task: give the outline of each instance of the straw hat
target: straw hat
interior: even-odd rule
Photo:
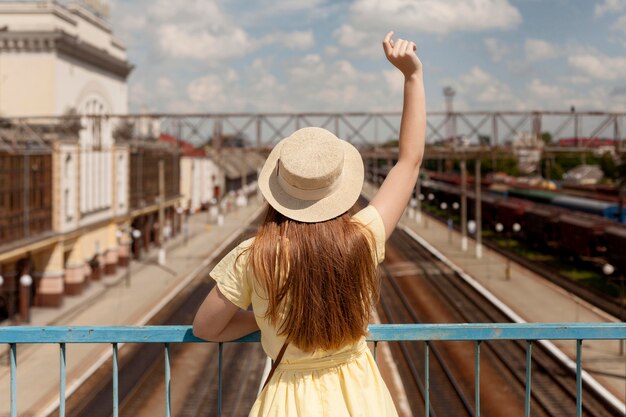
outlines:
[[[268,157],[260,173],[258,182],[260,190],[270,205],[282,214],[294,220],[310,223],[328,220],[338,216],[349,210],[357,200],[361,192],[364,179],[364,165],[358,150],[348,142],[338,139],[335,135],[325,129],[314,127],[307,127],[297,131],[277,144]]]

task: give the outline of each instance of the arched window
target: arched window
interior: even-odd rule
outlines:
[[[102,146],[104,121],[102,116],[106,114],[105,106],[102,100],[97,97],[92,97],[85,103],[82,114],[88,116],[86,122],[86,127],[89,134],[90,143],[89,144],[93,150],[100,150]]]

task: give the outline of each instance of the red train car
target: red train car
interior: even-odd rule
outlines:
[[[523,227],[521,232],[523,237],[534,246],[552,246],[558,242],[560,233],[559,228],[559,221],[561,213],[559,210],[548,206],[535,205],[527,208],[524,212],[522,223]]]
[[[497,201],[496,208],[497,222],[501,223],[504,227],[505,232],[509,233],[512,229],[515,223],[522,225],[523,223],[523,216],[526,209],[533,206],[534,204],[528,201],[514,198],[508,198]]]
[[[612,223],[604,218],[594,216],[577,214],[563,214],[559,220],[559,245],[563,253],[569,253],[574,254],[580,257],[592,257],[604,255],[604,239],[605,229]]]
[[[626,227],[622,225],[613,225],[606,227],[605,233],[606,258],[613,266],[619,270],[621,274],[626,274]]]

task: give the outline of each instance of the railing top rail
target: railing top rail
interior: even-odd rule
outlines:
[[[609,340],[626,339],[626,323],[502,323],[455,324],[386,324],[369,326],[368,341],[429,341],[438,340],[442,341],[527,340]],[[40,343],[173,343],[206,342],[193,336],[191,326],[119,326],[115,327],[97,326],[78,326],[74,327],[56,326],[45,327],[25,326],[5,327],[0,330],[0,343],[23,343],[27,344]],[[260,342],[260,333],[255,333],[237,340],[236,342]]]
[[[11,116],[0,117],[0,119],[18,121],[22,120],[51,119],[74,119],[82,117],[89,118],[127,118],[131,119],[142,118],[225,118],[248,117],[325,117],[334,116],[355,117],[378,116],[401,116],[401,110],[396,111],[353,111],[349,112],[335,111],[285,112],[223,112],[209,113],[203,112],[181,113],[166,113],[162,112],[146,113],[131,113],[88,115],[45,115]],[[541,110],[474,110],[449,112],[441,110],[439,111],[427,111],[428,115],[435,116],[460,115],[467,116],[484,116],[488,115],[501,116],[540,115],[551,116],[626,116],[626,111],[595,111]]]

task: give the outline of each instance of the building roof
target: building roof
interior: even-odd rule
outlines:
[[[615,146],[617,142],[613,139],[602,138],[592,137],[594,138],[583,137],[572,137],[570,138],[562,138],[558,140],[558,145],[562,147],[569,147],[580,146],[589,148],[593,148],[607,146]]]
[[[563,179],[568,183],[585,184],[595,184],[603,178],[603,172],[598,165],[580,165],[568,171],[563,175]]]
[[[251,151],[244,151],[240,149],[223,149],[215,159],[217,164],[223,169],[227,179],[233,179],[240,178],[243,174],[248,175],[257,172],[262,166],[266,159],[259,153]]]
[[[172,135],[161,133],[159,137],[160,141],[176,145],[179,147],[182,156],[195,157],[202,157],[207,156],[205,150],[202,148],[196,148],[191,144],[187,142]]]

